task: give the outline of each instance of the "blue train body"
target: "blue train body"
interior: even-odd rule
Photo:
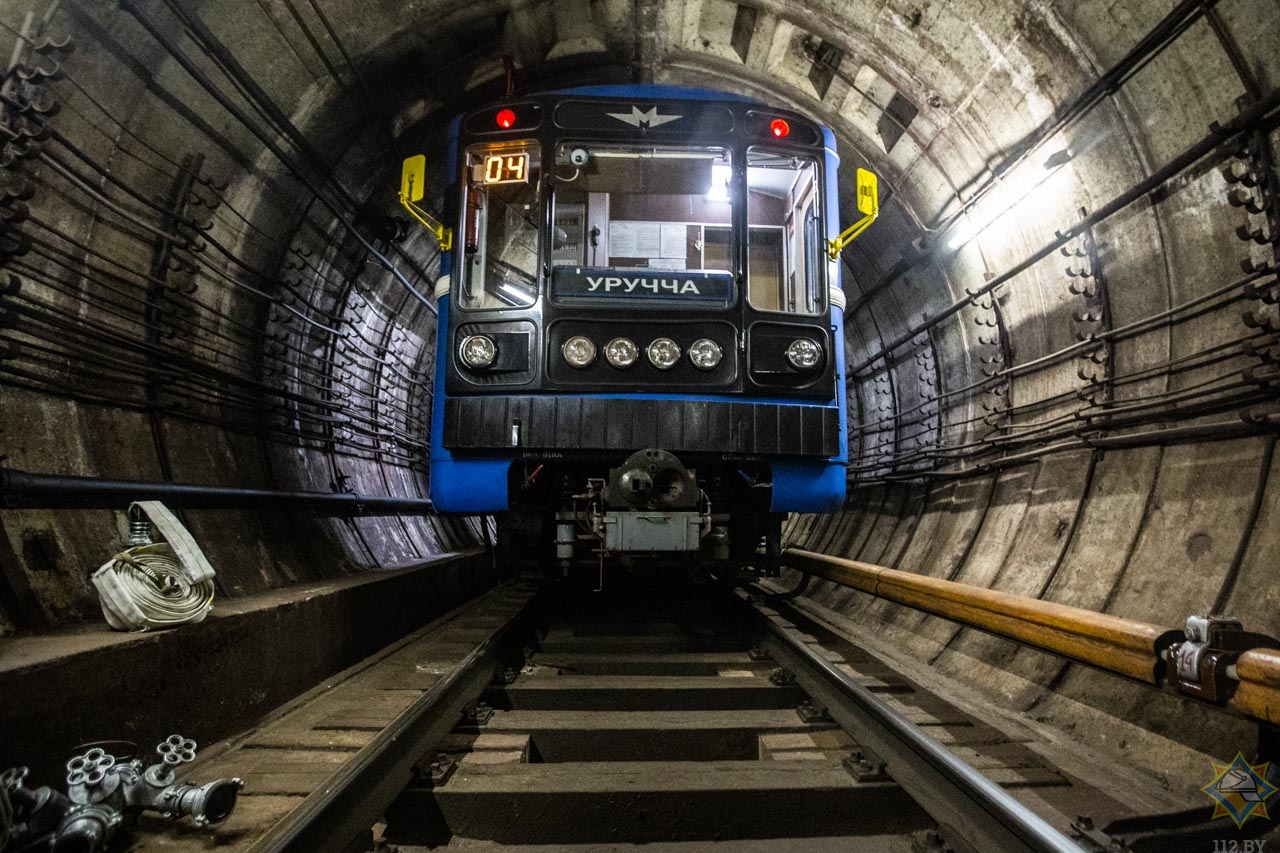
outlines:
[[[538,94],[486,107],[454,120],[447,155],[447,220],[456,236],[440,267],[438,344],[431,430],[430,494],[438,511],[501,514],[500,537],[509,549],[543,549],[566,566],[586,553],[659,554],[742,564],[768,559],[785,513],[830,511],[844,501],[847,452],[841,272],[826,250],[838,229],[835,137],[800,115],[721,93],[682,88],[608,86]]]

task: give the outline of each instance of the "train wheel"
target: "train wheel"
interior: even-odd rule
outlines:
[[[761,568],[767,577],[776,577],[780,576],[781,560],[781,537],[782,523],[786,516],[780,513],[773,513],[769,515],[764,540],[764,547],[763,564]]]
[[[551,570],[551,543],[554,537],[554,526],[545,512],[529,509],[520,509],[496,516],[497,522],[497,551],[500,570],[506,576],[528,576],[541,577]]]

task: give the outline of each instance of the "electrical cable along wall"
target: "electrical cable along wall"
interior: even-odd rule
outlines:
[[[880,220],[843,253],[852,495],[843,514],[791,519],[790,539],[806,548],[1158,624],[1180,626],[1191,613],[1226,612],[1252,631],[1277,634],[1280,507],[1276,454],[1276,56],[1280,25],[1269,0],[1067,3],[741,4],[725,0],[585,4],[564,0],[479,4],[275,0],[240,4],[141,0],[110,7],[71,1],[11,3],[0,9],[0,32],[19,60],[5,81],[4,197],[0,202],[0,455],[17,471],[283,492],[419,497],[436,325],[428,298],[437,264],[429,235],[413,230],[397,243],[395,174],[404,155],[426,152],[428,169],[443,169],[432,143],[450,117],[505,90],[504,52],[519,92],[611,81],[700,86],[787,104],[835,132],[844,167],[842,222],[857,220],[853,175],[862,166],[881,176]],[[1152,733],[1217,753],[1252,736],[1166,697],[1151,699],[1071,666],[899,606],[814,583],[816,597],[905,650],[1038,716],[1127,748],[1173,778],[1200,778],[1203,762]],[[465,521],[343,518],[280,537],[281,517],[221,510],[182,518],[218,567],[221,598],[366,565],[398,565],[479,539]],[[99,618],[85,572],[124,534],[119,511],[5,510],[0,522],[0,630]]]
[[[1156,62],[1197,20],[1216,35],[1220,50],[1235,54],[1214,4],[1180,4],[1093,86],[1013,146],[1013,152],[958,195],[960,202],[931,225],[914,259],[897,265],[852,301],[850,315],[865,322],[889,299],[876,300],[910,273],[960,277],[951,284],[963,292],[949,304],[925,307],[919,321],[858,359],[851,355],[850,381],[866,408],[850,436],[865,447],[863,463],[850,465],[853,482],[916,478],[923,473],[946,475],[1028,461],[1045,452],[1109,444],[1090,440],[1114,431],[1188,421],[1225,412],[1237,417],[1198,423],[1190,434],[1155,430],[1126,439],[1123,446],[1200,438],[1269,434],[1280,420],[1280,404],[1273,372],[1279,327],[1273,310],[1280,237],[1276,232],[1276,172],[1271,136],[1280,120],[1280,91],[1261,92],[1247,67],[1237,66],[1245,92],[1239,106],[1204,128],[1204,135],[1119,194],[1100,197],[1097,211],[1082,207],[1054,226],[1053,239],[1001,265],[985,257],[1017,223],[1049,198],[1066,193],[1060,171],[1104,136],[1118,132],[1107,115],[1094,115],[1107,97],[1124,98],[1134,70]],[[1109,226],[1144,202],[1161,221],[1181,214],[1179,186],[1189,193],[1210,193],[1249,214],[1231,231],[1239,250],[1225,281],[1200,278],[1191,297],[1116,325],[1107,280]],[[1072,342],[1029,357],[1014,356],[1018,325],[1004,304],[1019,301],[1019,290],[1064,290],[1055,301]],[[1142,349],[1148,336],[1188,337],[1210,323],[1216,334],[1185,355],[1143,360],[1124,373],[1116,370],[1117,348]],[[981,376],[940,386],[932,368],[955,333],[976,340],[979,358],[968,362]],[[984,268],[980,284],[959,286],[974,259]],[[883,398],[896,392],[905,398],[886,416]],[[1205,225],[1222,227],[1216,217],[1204,217]],[[1027,387],[1013,402],[1011,386]],[[1068,371],[1077,374],[1074,382],[1059,378]],[[1154,381],[1172,378],[1158,391]],[[1153,266],[1167,261],[1152,255]]]
[[[136,6],[112,27],[82,6],[56,3],[3,24],[13,51],[0,108],[6,133],[0,381],[5,397],[3,464],[36,472],[306,492],[425,496],[431,375],[434,369],[434,306],[427,301],[437,257],[406,242],[385,207],[357,201],[373,181],[357,164],[383,162],[396,150],[383,128],[348,118],[338,135],[328,128],[308,139],[193,14],[174,6],[194,43],[180,44],[165,35],[183,27],[156,21],[163,11]],[[185,519],[212,554],[242,554],[246,543],[271,541],[253,561],[219,559],[221,594],[240,594],[360,566],[403,565],[479,543],[479,529],[471,519],[392,518],[315,522],[344,545],[336,561],[308,535],[278,538],[270,513]],[[0,627],[30,627],[96,616],[87,574],[77,570],[120,544],[117,513],[95,512],[86,526],[61,513],[5,512],[9,547],[0,549],[7,591],[0,599]],[[345,158],[360,177],[359,187],[335,165]]]
[[[881,224],[845,257],[849,292],[850,501],[838,517],[793,518],[787,536],[798,547],[1128,618],[1177,625],[1193,614],[1220,613],[1241,619],[1247,630],[1277,634],[1274,566],[1277,492],[1274,446],[1280,412],[1277,262],[1280,258],[1276,159],[1280,105],[1273,62],[1260,39],[1276,30],[1261,5],[1224,0],[1153,8],[1146,31],[1120,38],[1087,9],[1060,10],[1056,34],[1095,35],[1082,54],[1097,68],[1040,113],[1029,96],[1019,127],[992,156],[957,169],[958,137],[997,133],[975,113],[940,129],[913,122],[905,131],[909,169],[885,168]],[[1255,730],[1168,697],[1151,697],[1073,665],[903,606],[817,582],[809,592],[907,653],[999,696],[1007,703],[1105,744],[1124,739],[1139,762],[1175,778],[1197,779],[1199,759],[1163,738],[1217,754],[1253,749]],[[898,253],[877,244],[894,228],[920,237]],[[1002,81],[1018,90],[1017,67],[1009,67]],[[1069,62],[1038,73],[1066,75]],[[1048,37],[1023,25],[1021,37]],[[999,100],[980,86],[974,98]]]

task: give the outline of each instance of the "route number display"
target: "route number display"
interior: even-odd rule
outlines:
[[[486,157],[484,164],[484,173],[483,184],[527,183],[529,172],[529,155],[526,151],[514,154],[497,154]]]

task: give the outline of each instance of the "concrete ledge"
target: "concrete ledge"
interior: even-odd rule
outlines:
[[[133,634],[97,629],[0,640],[0,770],[18,764],[32,767],[31,783],[60,786],[69,750],[80,743],[109,739],[136,741],[144,759],[162,737],[178,732],[205,744],[247,727],[265,713],[476,595],[491,583],[483,550],[447,555],[413,567],[291,587],[240,599],[215,601],[215,610],[203,623],[171,630]]]

